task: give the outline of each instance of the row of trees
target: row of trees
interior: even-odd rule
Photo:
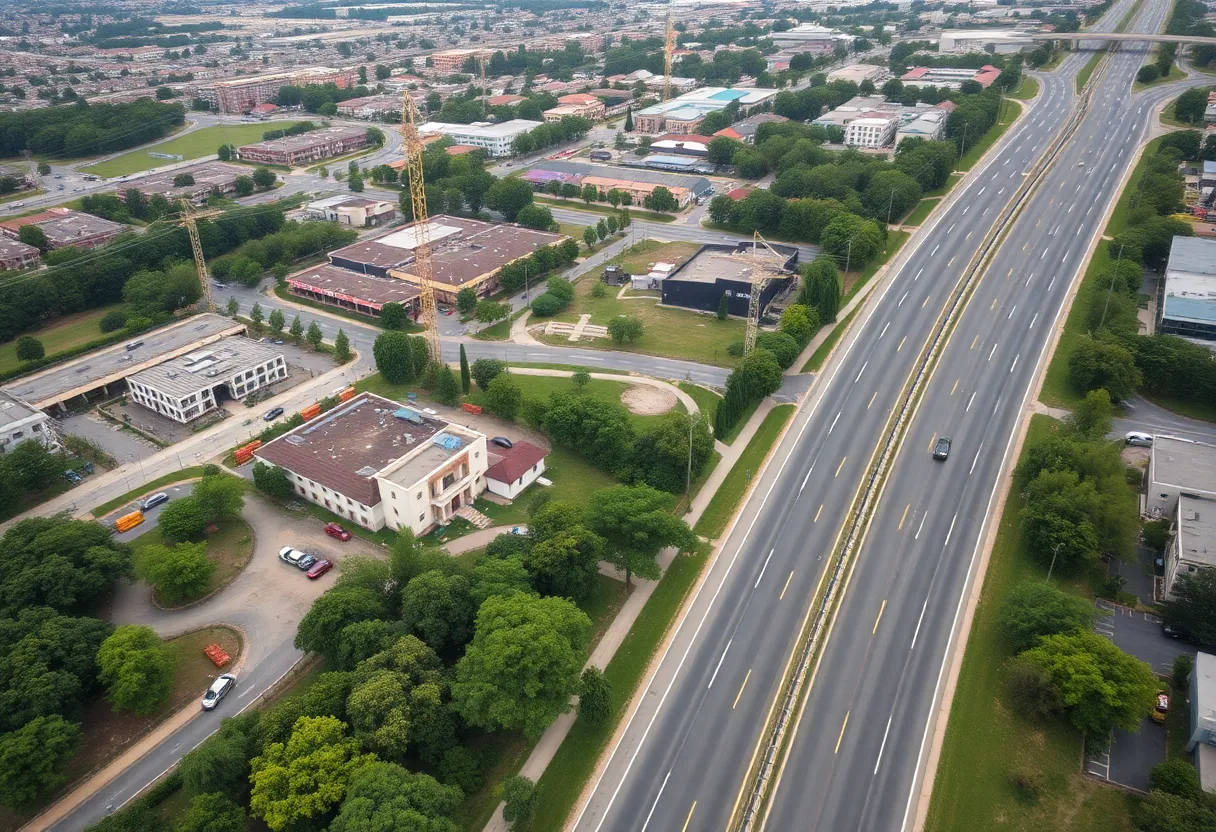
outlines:
[[[357,238],[357,232],[343,228],[333,223],[303,223],[288,221],[276,232],[246,242],[230,253],[216,258],[210,264],[211,273],[219,280],[234,281],[251,286],[257,285],[266,270],[276,269],[285,275],[294,261],[309,255],[331,251],[353,243]]]
[[[820,325],[819,312],[801,303],[790,305],[783,313],[778,331],[759,335],[754,349],[743,358],[727,378],[724,395],[714,414],[714,432],[719,437],[727,435],[741,419],[752,411],[754,404],[777,390],[782,382],[783,370],[791,366]]]
[[[564,116],[557,122],[543,123],[529,131],[516,137],[511,144],[512,152],[518,155],[523,155],[555,145],[577,140],[586,135],[593,125],[592,120],[576,116]]]
[[[151,142],[168,134],[185,122],[185,110],[180,104],[167,104],[145,99],[133,102],[117,104],[88,104],[82,100],[70,106],[31,109],[0,114],[0,156],[19,156],[25,151],[52,157],[69,158],[107,154]]]

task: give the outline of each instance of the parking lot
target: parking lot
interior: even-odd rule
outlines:
[[[1087,756],[1086,770],[1089,774],[1122,786],[1144,792],[1150,791],[1150,775],[1152,768],[1166,758],[1167,745],[1166,728],[1145,716],[1137,733],[1130,733],[1116,728],[1109,751]],[[1187,642],[1166,637],[1162,632],[1160,618],[1153,614],[1099,600],[1096,605],[1106,614],[1096,624],[1095,631],[1111,640],[1124,651],[1150,664],[1156,675],[1170,675],[1174,659],[1184,652],[1194,656],[1198,649]],[[1181,707],[1181,703],[1173,702],[1170,707]]]

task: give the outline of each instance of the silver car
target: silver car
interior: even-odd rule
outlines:
[[[236,683],[236,677],[231,674],[221,674],[213,683],[203,696],[201,704],[204,710],[211,710],[215,708],[221,699],[229,693]]]

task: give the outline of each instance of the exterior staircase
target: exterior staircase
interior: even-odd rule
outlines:
[[[470,506],[464,506],[456,511],[456,516],[463,518],[479,529],[484,529],[490,526],[493,521],[489,517]]]

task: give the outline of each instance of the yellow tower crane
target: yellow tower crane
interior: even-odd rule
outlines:
[[[423,143],[417,129],[417,121],[421,117],[413,100],[407,90],[403,95],[402,121],[401,125],[406,165],[403,173],[407,177],[411,200],[416,240],[414,272],[419,282],[419,300],[430,360],[437,362],[442,361],[437,323],[437,311],[433,285],[429,220],[423,175]]]
[[[186,228],[189,236],[199,282],[205,311],[214,311],[214,306],[210,282],[207,272],[206,264],[197,228],[197,221],[220,215],[223,211],[216,209],[204,211],[196,211],[187,198],[182,198],[181,203],[181,213],[178,224]]]
[[[670,96],[671,66],[675,42],[674,18],[671,5],[669,4],[666,17],[666,24],[664,54],[664,73],[663,102],[668,101]]]
[[[756,345],[761,307],[761,298],[764,289],[770,280],[785,273],[778,264],[784,263],[784,258],[770,246],[768,242],[761,237],[758,232],[754,232],[752,248],[749,258],[751,265],[749,306],[745,332],[744,355],[750,354]],[[771,255],[771,259],[760,251],[761,244],[767,251],[767,255]]]

